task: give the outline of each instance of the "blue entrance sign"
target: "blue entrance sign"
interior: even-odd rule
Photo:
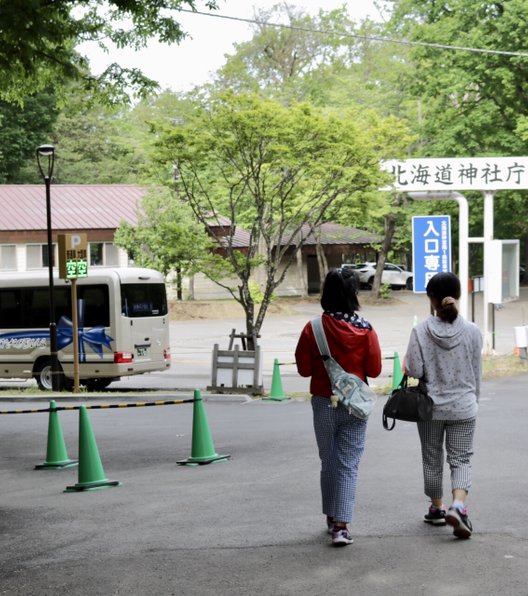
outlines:
[[[451,243],[450,216],[414,216],[412,220],[413,259],[414,293],[425,293],[428,281],[437,273],[451,271]]]

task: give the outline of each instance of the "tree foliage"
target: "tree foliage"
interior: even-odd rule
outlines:
[[[322,65],[327,65],[338,60],[345,46],[338,36],[318,33],[318,31],[343,32],[350,24],[345,8],[327,12],[321,10],[317,16],[312,17],[303,10],[286,3],[280,3],[268,10],[262,9],[255,14],[254,34],[251,40],[234,45],[235,51],[220,70],[217,77],[217,85],[222,87],[248,91],[256,91],[260,88],[266,89],[268,94],[284,95],[290,88],[294,91],[300,80],[316,70]]]
[[[104,49],[110,41],[119,48],[130,47],[137,49],[143,47],[150,38],[156,37],[163,43],[179,42],[186,34],[170,13],[182,8],[195,9],[197,2],[193,0],[150,0],[144,3],[133,0],[0,0],[0,70],[2,74],[0,81],[0,100],[22,103],[27,96],[43,90],[48,86],[58,87],[70,80],[81,80],[88,88],[101,90],[109,102],[113,103],[128,98],[127,87],[142,94],[155,87],[155,82],[147,78],[137,69],[124,69],[114,62],[98,77],[88,75],[88,60],[74,48],[81,42],[95,41]],[[211,10],[217,7],[217,0],[206,0],[204,5]]]
[[[188,202],[199,221],[208,226],[212,224],[225,228],[225,235],[217,238],[219,247],[224,253],[237,280],[237,285],[231,285],[216,278],[242,306],[246,315],[247,336],[256,339],[273,292],[284,280],[286,273],[306,239],[303,235],[303,226],[308,223],[317,224],[331,205],[343,204],[359,191],[376,188],[383,179],[376,156],[372,150],[366,133],[357,126],[352,115],[342,112],[338,114],[317,110],[307,104],[296,104],[286,107],[273,100],[260,98],[254,94],[236,94],[227,92],[214,97],[200,110],[196,110],[179,126],[166,127],[158,142],[160,163],[176,165],[179,195]],[[251,277],[259,272],[261,276],[262,301],[256,314],[250,286]],[[247,247],[241,250],[235,233],[241,227],[247,231]]]
[[[55,179],[57,183],[70,184],[89,184],[136,183],[145,181],[146,155],[148,143],[144,130],[147,126],[143,125],[134,118],[133,111],[126,106],[110,107],[93,101],[93,96],[77,84],[69,84],[69,101],[61,111],[53,128],[51,140],[56,149]]]
[[[375,146],[380,159],[405,156],[413,139],[402,117],[415,118],[416,102],[408,101],[403,91],[403,75],[410,68],[405,59],[407,50],[404,46],[384,43],[379,39],[386,36],[385,25],[367,20],[359,24],[351,20],[345,7],[329,11],[320,10],[317,16],[310,16],[302,9],[296,8],[287,3],[281,3],[268,10],[261,10],[257,15],[252,40],[235,45],[235,50],[218,74],[216,87],[250,90],[275,99],[287,105],[296,101],[306,101],[313,105],[356,112],[354,117],[362,123],[361,127],[369,130],[371,144]],[[338,207],[329,207],[321,221],[332,221],[384,233],[388,213],[393,215],[394,242],[389,246],[410,248],[408,229],[404,224],[403,210],[392,201],[388,194],[375,191],[356,193],[354,199]],[[318,258],[321,279],[325,275],[326,263],[323,258]],[[315,227],[316,249],[319,257],[323,252],[317,240],[319,236]]]
[[[215,86],[230,89],[260,92],[283,101],[308,101],[314,105],[332,107],[345,107],[355,104],[377,109],[380,114],[402,116],[415,108],[405,101],[402,86],[402,75],[409,67],[405,59],[407,51],[404,46],[380,42],[378,38],[386,36],[386,25],[367,20],[360,23],[351,20],[345,7],[328,11],[321,9],[317,15],[311,16],[304,10],[286,2],[275,5],[272,9],[257,11],[253,37],[248,41],[234,45],[235,49],[217,75]]]
[[[528,35],[527,0],[503,0],[491,2],[476,2],[469,0],[438,1],[434,0],[397,0],[392,23],[393,31],[399,36],[421,42],[489,50],[490,54],[426,46],[415,47],[409,55],[413,66],[407,79],[407,90],[422,104],[421,117],[416,129],[420,141],[415,147],[415,153],[421,156],[505,156],[526,155],[528,148],[528,135],[524,134],[528,115],[528,57],[526,53],[526,39]],[[528,205],[525,194],[502,191],[495,203],[495,233],[497,237],[520,238],[528,234]],[[475,235],[482,235],[482,209],[476,214],[472,208],[471,219]],[[496,53],[500,51],[525,54],[519,56]],[[479,205],[478,199],[472,199],[472,206]],[[528,252],[528,242],[524,241],[525,249]]]
[[[461,155],[506,154],[517,155],[526,153],[526,143],[515,132],[519,122],[528,112],[528,57],[464,51],[420,46],[413,49],[411,55],[414,65],[409,83],[409,90],[422,100],[422,154],[457,156]],[[528,34],[528,22],[526,18],[527,0],[506,0],[476,3],[471,0],[456,0],[452,2],[438,2],[434,0],[400,0],[397,4],[393,21],[396,33],[408,36],[417,41],[495,51],[526,52],[526,38]]]
[[[56,99],[53,93],[48,91],[36,94],[28,97],[23,107],[0,101],[0,183],[14,183],[37,182],[41,181],[37,166],[35,154],[37,147],[49,141],[58,112],[56,105]]]
[[[181,276],[192,275],[197,272],[214,266],[215,256],[211,253],[214,246],[204,227],[197,222],[188,206],[177,197],[174,191],[168,188],[152,187],[149,193],[144,197],[139,215],[139,224],[134,227],[123,221],[115,234],[114,243],[126,250],[129,258],[138,266],[152,267],[167,275],[172,272],[177,272],[178,291],[181,295]]]

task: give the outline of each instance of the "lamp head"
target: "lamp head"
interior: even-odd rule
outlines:
[[[36,151],[38,167],[43,178],[51,178],[53,171],[54,162],[55,154],[55,149],[53,145],[46,144],[38,147]],[[47,164],[46,168],[42,167]]]

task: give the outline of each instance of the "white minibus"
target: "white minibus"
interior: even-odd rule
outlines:
[[[164,277],[160,272],[141,268],[97,268],[89,269],[88,277],[77,279],[79,370],[80,382],[89,390],[101,390],[120,377],[167,369],[170,365],[169,323],[168,306]],[[52,389],[49,332],[49,284],[48,271],[0,274],[0,378],[35,378],[40,389]],[[63,388],[69,389],[73,387],[74,365],[71,282],[54,277],[54,300],[58,357]]]

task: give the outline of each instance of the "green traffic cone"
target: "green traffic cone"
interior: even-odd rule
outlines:
[[[214,462],[224,461],[230,458],[230,455],[218,455],[215,450],[207,420],[202,398],[199,390],[194,390],[193,420],[192,441],[191,457],[185,460],[178,461],[177,464],[182,465],[189,465],[206,464]]]
[[[398,353],[396,351],[394,354],[393,370],[392,381],[392,390],[396,389],[400,384],[403,378],[403,374],[400,362]]]
[[[119,485],[120,481],[110,481],[106,478],[101,461],[88,414],[85,406],[81,405],[79,411],[79,458],[78,483],[73,486],[67,486],[64,492],[71,492],[91,490],[95,490]]]
[[[64,440],[63,434],[58,416],[57,406],[55,400],[50,401],[47,444],[46,461],[42,464],[36,465],[34,469],[63,469],[77,465],[77,460],[69,459]]]
[[[269,396],[263,399],[278,401],[282,401],[288,399],[284,394],[280,372],[278,359],[275,358],[272,379],[271,390]]]

